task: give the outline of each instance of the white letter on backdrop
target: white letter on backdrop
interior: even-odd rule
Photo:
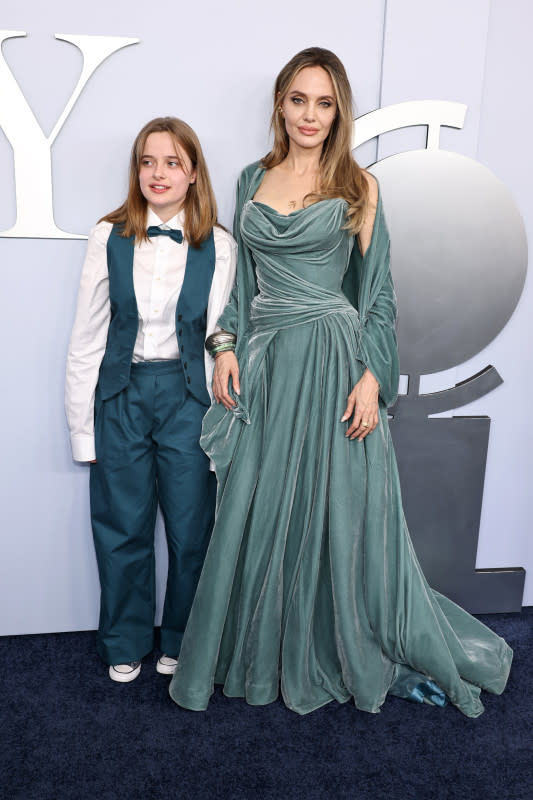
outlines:
[[[83,67],[79,80],[50,135],[46,137],[5,60],[0,50],[0,125],[13,148],[16,186],[16,205],[17,215],[15,225],[7,231],[0,231],[0,237],[83,239],[84,235],[65,232],[56,226],[53,215],[52,190],[51,147],[90,77],[99,65],[111,54],[131,44],[137,43],[139,39],[122,37],[56,34],[55,38],[74,44],[83,54]],[[25,32],[0,30],[0,47],[5,39],[27,36]]]

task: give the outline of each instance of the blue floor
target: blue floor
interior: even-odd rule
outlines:
[[[344,800],[533,800],[533,607],[520,614],[488,615],[480,618],[508,640],[516,654],[507,691],[501,698],[483,693],[486,711],[479,719],[469,720],[452,707],[440,709],[389,698],[378,716],[359,712],[350,704],[331,704],[303,718],[291,712],[279,701],[265,707],[250,707],[243,700],[227,699],[218,688],[206,713],[187,712],[177,707],[167,695],[168,678],[155,673],[156,654],[144,661],[141,676],[131,684],[112,684],[94,651],[94,632],[0,637],[0,799],[5,800],[62,800],[67,798],[103,800],[267,800]]]

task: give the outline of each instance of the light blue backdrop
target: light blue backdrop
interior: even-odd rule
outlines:
[[[533,54],[529,40],[533,11],[527,0],[455,0],[429,3],[425,0],[334,0],[293,4],[276,0],[260,7],[244,0],[204,1],[201,7],[162,0],[149,9],[142,3],[94,0],[89,7],[58,0],[48,3],[3,1],[0,28],[27,32],[29,36],[4,42],[3,54],[46,134],[53,128],[79,76],[83,60],[76,47],[53,38],[58,33],[137,37],[142,41],[113,55],[94,72],[52,149],[55,222],[64,230],[86,233],[99,217],[123,200],[129,148],[138,129],[153,116],[172,113],[187,120],[200,135],[208,160],[224,224],[231,225],[235,181],[241,167],[267,151],[271,86],[280,67],[298,50],[313,43],[335,50],[346,65],[355,90],[358,114],[404,100],[441,99],[466,103],[469,108],[463,131],[443,131],[440,146],[479,159],[509,186],[524,217],[529,239],[533,242],[533,164],[529,134],[533,121],[528,78],[533,72]],[[87,468],[72,463],[63,409],[64,362],[85,246],[83,241],[0,238],[0,263],[2,271],[3,351],[1,382],[3,456],[1,466],[0,634],[93,629],[97,624],[98,584],[89,521]],[[490,414],[492,423],[477,567],[523,566],[533,573],[531,476],[533,472],[533,432],[529,420],[529,400],[533,394],[531,298],[531,275],[514,316],[496,340],[466,365],[425,379],[422,391],[448,387],[492,362],[505,380],[503,387],[459,412]],[[0,232],[15,222],[15,186],[12,148],[0,131]],[[359,149],[358,157],[364,165],[391,153],[424,145],[422,128],[385,135]],[[160,525],[158,529],[159,585],[166,569]],[[528,574],[524,603],[533,605],[533,581]]]

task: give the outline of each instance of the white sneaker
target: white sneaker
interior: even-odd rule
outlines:
[[[177,659],[170,657],[165,654],[163,654],[157,661],[156,669],[158,673],[163,674],[169,675],[174,674],[176,667],[177,663]]]
[[[136,679],[140,673],[141,669],[141,661],[133,661],[133,662],[115,665],[111,665],[109,668],[109,676],[113,681],[120,682],[130,682]]]

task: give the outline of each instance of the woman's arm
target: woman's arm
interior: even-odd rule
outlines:
[[[87,251],[81,275],[76,314],[68,351],[65,390],[65,407],[71,439],[72,451],[74,460],[87,462],[95,459],[94,430],[94,398],[101,363],[105,350],[110,317],[109,286],[107,259],[107,242],[112,226],[106,222],[102,222],[92,229],[89,236]]]
[[[239,303],[238,274],[233,285],[229,299],[218,321],[219,327],[237,335],[238,329]],[[233,226],[233,236],[237,246],[237,252],[242,245],[242,241],[240,231],[240,219],[242,208],[244,195],[247,187],[246,170],[244,170],[239,177],[236,192],[236,199]]]
[[[372,228],[367,220],[359,242],[354,244],[348,268],[342,286],[345,295],[360,314],[361,330],[358,356],[379,383],[379,394],[384,404],[388,406],[396,400],[399,376],[399,364],[396,335],[396,298],[390,268],[390,242],[377,182],[372,178],[377,193],[377,208],[374,210]]]
[[[358,235],[358,244],[360,253],[363,258],[371,243],[379,198],[378,185],[376,179],[369,173],[365,170],[363,173],[367,181],[369,193],[368,199],[367,212],[363,225]]]
[[[240,231],[240,222],[243,206],[248,193],[252,176],[257,173],[258,164],[256,163],[245,168],[241,173],[237,185],[233,232],[237,247],[237,264],[236,279],[227,305],[218,321],[220,328],[235,334],[237,338],[237,348],[239,336],[243,332],[244,322],[243,316],[248,313],[248,309],[240,307],[240,296],[242,291],[245,297],[253,292],[249,282],[255,283],[249,274],[249,269],[246,263],[245,250]],[[213,380],[213,394],[217,403],[222,403],[227,410],[232,410],[236,405],[229,391],[229,383],[230,377],[235,392],[240,395],[239,367],[236,355],[232,352],[219,353],[215,361]]]
[[[387,272],[375,300],[368,310],[363,322],[361,347],[362,348],[361,358],[379,383],[381,397],[386,406],[390,406],[396,400],[399,378],[399,363],[396,332],[396,298],[390,268]]]
[[[359,310],[362,325],[359,357],[367,368],[350,394],[342,421],[346,421],[354,414],[345,436],[362,440],[375,429],[379,420],[379,394],[387,406],[393,401],[396,395],[399,376],[399,367],[395,329],[396,317],[396,300],[390,270],[390,255],[388,234],[381,206],[377,181],[370,174],[365,172],[369,187],[369,201],[367,217],[360,232],[352,256],[345,290],[351,301]]]

